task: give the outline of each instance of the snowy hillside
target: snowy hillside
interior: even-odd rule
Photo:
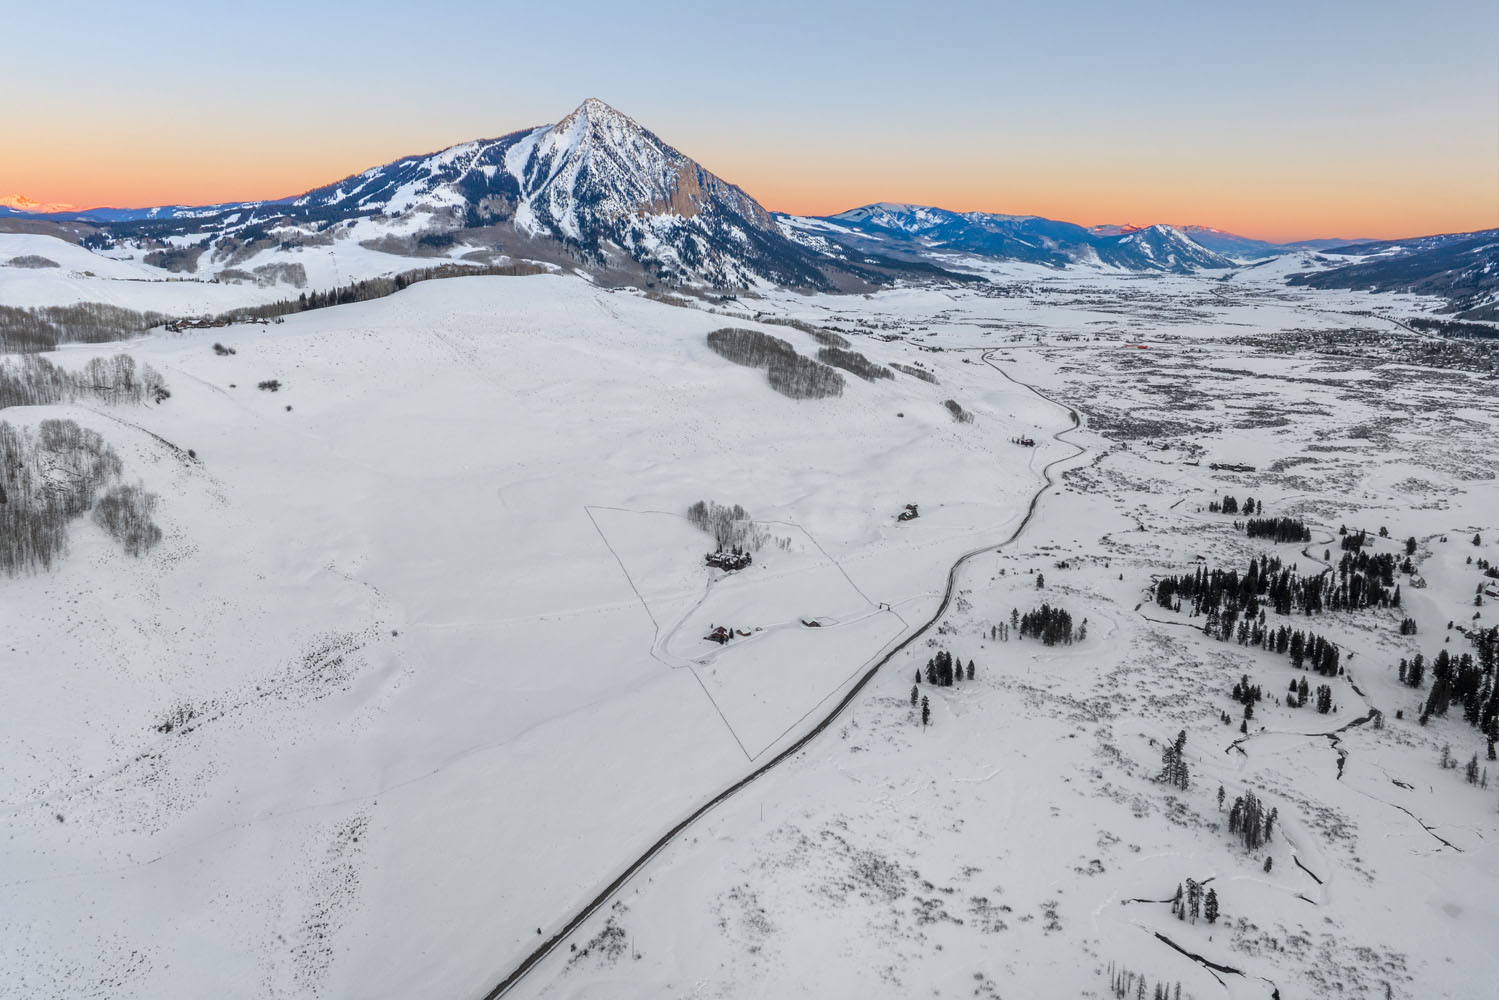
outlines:
[[[27,460],[3,466],[10,517],[31,473],[64,490],[61,420],[113,450],[117,489],[138,485],[161,539],[133,555],[105,515],[80,511],[50,567],[0,575],[6,761],[0,773],[0,969],[14,997],[483,997],[504,981],[513,996],[1103,996],[1123,970],[1199,998],[1347,995],[1473,998],[1491,982],[1498,822],[1484,730],[1466,721],[1463,700],[1494,699],[1492,678],[1435,711],[1436,680],[1402,681],[1400,658],[1472,651],[1492,621],[1495,550],[1493,351],[1414,336],[1368,309],[1412,318],[1434,299],[1286,287],[1281,257],[1231,278],[1003,263],[985,285],[896,287],[868,297],[770,292],[756,303],[675,306],[564,274],[427,281],[387,297],[244,324],[4,359],[1,443]],[[1320,675],[1261,645],[1203,631],[1209,615],[1160,604],[1157,579],[1275,556],[1311,579],[1339,561],[1345,524],[1373,555],[1415,553],[1393,573],[1404,603],[1265,619],[1315,630],[1343,649],[1343,672]],[[1,290],[136,289],[135,306],[175,314],[208,290],[246,295],[250,286],[139,280],[139,261],[94,274],[41,237],[4,236],[0,260],[54,253],[57,268],[0,266]],[[754,560],[730,572],[704,562],[719,543],[688,517],[698,500],[746,510],[731,526]],[[1228,494],[1307,525],[1307,544],[1249,537],[1239,516],[1212,510]],[[599,137],[578,120],[523,156],[538,178]],[[1252,793],[1278,812],[1264,843],[1246,847],[1227,821],[1234,800]],[[1000,629],[1045,606],[1069,613],[1069,642],[1053,646]],[[169,396],[100,390],[120,351],[163,380]],[[1169,899],[1188,878],[1216,892],[1221,919],[1178,920]],[[975,663],[975,678],[934,684],[924,667],[944,649]],[[1191,780],[1184,789],[1156,778],[1179,731]],[[812,366],[837,392],[799,399],[785,373]],[[1289,703],[1288,684],[1328,687],[1328,712]],[[725,327],[767,356],[735,355],[707,335]],[[1241,677],[1265,693],[1247,715]]]

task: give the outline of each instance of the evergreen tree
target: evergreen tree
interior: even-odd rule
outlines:
[[[975,664],[972,658],[967,664],[967,679],[971,681],[975,678]]]
[[[1203,916],[1210,924],[1215,923],[1218,916],[1218,901],[1215,889],[1209,888],[1206,893],[1203,908]]]
[[[1166,747],[1162,756],[1162,769],[1156,780],[1164,781],[1182,790],[1189,788],[1189,775],[1188,766],[1184,759],[1184,751],[1186,740],[1185,730],[1181,730],[1174,742]]]
[[[921,699],[921,706],[922,722],[923,728],[929,724],[930,712],[929,700],[925,695]]]
[[[1252,792],[1246,792],[1244,796],[1238,796],[1230,810],[1229,823],[1229,832],[1238,836],[1248,851],[1255,851],[1262,845],[1265,825],[1262,805]]]
[[[919,698],[919,688],[914,685],[911,691],[910,702],[912,707],[914,707],[918,704]]]

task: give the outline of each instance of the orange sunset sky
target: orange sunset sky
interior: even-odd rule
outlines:
[[[920,26],[897,4],[828,5],[824,13],[770,2],[752,23],[694,5],[645,5],[660,18],[695,10],[680,38],[657,30],[659,18],[604,6],[525,14],[505,5],[457,4],[476,43],[394,30],[410,8],[372,2],[353,23],[331,7],[269,3],[253,12],[209,16],[189,4],[147,3],[128,9],[86,2],[87,15],[61,23],[39,8],[20,12],[13,37],[31,39],[0,67],[0,81],[14,98],[0,107],[0,192],[84,207],[206,203],[284,197],[403,156],[557,120],[586,96],[600,96],[775,211],[824,215],[873,201],[899,201],[1099,223],[1205,224],[1260,238],[1387,237],[1499,227],[1499,4],[1433,3],[1414,18],[1406,5],[1329,2],[1313,6],[1269,3],[1250,11],[1202,10],[1183,4],[932,4]],[[87,63],[64,71],[55,52],[94,51]]]

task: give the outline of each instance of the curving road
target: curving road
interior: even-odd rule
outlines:
[[[932,616],[882,657],[876,660],[819,722],[774,757],[712,797],[662,835],[583,906],[564,925],[517,964],[500,982],[483,995],[483,1000],[497,1000],[509,992],[667,846],[704,815],[805,748],[808,744],[825,731],[884,666],[928,631],[945,615],[957,590],[957,577],[961,568],[974,557],[1009,546],[1019,539],[1031,522],[1042,497],[1055,485],[1051,470],[1060,463],[1077,458],[1087,451],[1083,446],[1062,439],[1081,425],[1076,411],[1029,384],[1014,378],[991,360],[992,350],[983,352],[980,359],[1008,380],[1063,410],[1070,421],[1067,427],[1051,435],[1053,440],[1077,449],[1071,454],[1054,459],[1041,469],[1044,481],[1032,497],[1022,521],[1009,536],[999,542],[963,553],[950,567],[941,603]]]

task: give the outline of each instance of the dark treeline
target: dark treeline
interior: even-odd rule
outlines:
[[[43,405],[73,402],[79,399],[90,399],[111,404],[161,402],[170,395],[161,376],[150,365],[138,365],[132,357],[124,354],[90,359],[77,373],[58,368],[43,356],[31,354],[9,361],[0,361],[0,407]]]
[[[721,356],[735,363],[749,367],[767,367],[776,362],[797,355],[794,347],[786,340],[758,331],[741,328],[722,328],[708,333],[706,339],[708,346]]]
[[[67,525],[99,502],[95,519],[134,555],[149,549],[160,537],[160,530],[149,520],[156,498],[138,487],[110,486],[122,474],[122,462],[97,432],[79,427],[73,420],[43,420],[35,433],[0,420],[0,570],[11,576],[24,571],[49,568],[65,547]]]
[[[1418,317],[1408,320],[1407,325],[1420,331],[1452,337],[1491,338],[1499,338],[1499,327],[1491,324],[1466,322],[1451,320],[1443,320],[1426,317]]]
[[[1255,617],[1266,607],[1284,615],[1299,611],[1307,615],[1372,607],[1400,607],[1400,588],[1395,582],[1396,563],[1393,554],[1345,553],[1336,568],[1307,578],[1275,556],[1251,559],[1245,571],[1198,568],[1194,573],[1164,577],[1155,583],[1155,599],[1160,606],[1176,610],[1190,602],[1193,615],[1213,611]]]
[[[545,273],[545,267],[523,262],[499,265],[469,265],[449,263],[403,272],[394,276],[365,279],[322,292],[317,291],[302,293],[295,299],[286,299],[262,305],[237,309],[221,314],[220,318],[232,322],[260,321],[301,312],[381,298],[423,281],[472,276],[521,276]]]
[[[1074,638],[1073,623],[1069,612],[1061,608],[1055,608],[1046,603],[1039,608],[1018,616],[1018,634],[1021,638],[1030,637],[1040,638],[1044,645],[1071,644]]]
[[[724,328],[707,333],[707,345],[721,356],[735,363],[750,367],[767,368],[767,381],[776,391],[795,399],[812,399],[843,395],[844,377],[833,368],[798,354],[788,341],[757,331],[738,328]]]
[[[24,354],[49,351],[64,343],[100,343],[117,341],[136,336],[167,321],[170,317],[152,312],[140,312],[102,303],[82,303],[72,305],[35,308],[19,308],[0,305],[0,353]]]
[[[1288,657],[1296,669],[1309,669],[1324,676],[1337,676],[1341,671],[1341,652],[1336,644],[1315,633],[1291,629],[1287,627],[1270,628],[1265,624],[1263,611],[1258,619],[1249,618],[1239,619],[1235,611],[1229,610],[1220,614],[1214,610],[1209,612],[1203,629],[1204,633],[1221,641],[1237,640],[1240,645],[1257,647]]]
[[[818,349],[817,358],[822,363],[845,370],[867,381],[874,381],[878,379],[894,379],[894,374],[889,368],[871,361],[859,352],[828,346]]]
[[[848,339],[835,332],[818,327],[804,321],[791,318],[770,316],[757,312],[753,318],[757,322],[768,325],[777,325],[797,329],[807,334],[824,346],[847,348],[851,345]]]
[[[1288,517],[1275,517],[1273,518],[1252,518],[1247,521],[1245,527],[1247,536],[1253,538],[1269,538],[1279,542],[1309,542],[1311,538],[1310,531],[1301,519]]]
[[[894,362],[891,367],[906,374],[932,384],[938,384],[937,377],[932,373],[910,365]]]

